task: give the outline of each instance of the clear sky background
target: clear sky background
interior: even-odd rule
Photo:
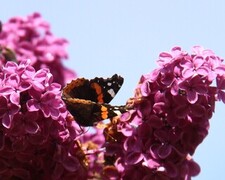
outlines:
[[[191,47],[195,45],[201,45],[212,50],[221,57],[225,58],[225,0],[135,0],[66,0],[62,1],[58,0],[29,0],[17,1],[9,0],[0,2],[0,19],[4,22],[11,17],[17,15],[24,16],[35,12],[40,12],[45,19],[51,23],[52,31],[59,37],[64,37],[68,39],[70,43],[68,48],[70,59],[64,63],[65,65],[75,70],[79,76],[90,78],[97,76],[107,77],[117,73],[121,75],[125,78],[125,83],[113,102],[113,104],[124,104],[128,98],[132,96],[135,87],[141,75],[149,72],[156,68],[156,62],[158,55],[161,51],[169,51],[173,46],[177,45],[190,52]],[[200,175],[192,179],[195,180],[221,180],[225,179],[225,153],[225,106],[221,103],[217,103],[216,112],[211,120],[211,125],[209,134],[205,140],[197,149],[194,158],[199,164],[202,170]]]

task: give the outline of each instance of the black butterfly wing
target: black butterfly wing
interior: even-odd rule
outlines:
[[[82,126],[93,126],[94,124],[95,123],[105,119],[111,118],[116,116],[124,112],[126,112],[126,107],[124,106],[112,106],[108,104],[102,104],[96,103],[92,101],[79,99],[75,98],[68,98],[64,100],[67,106],[67,108],[71,114],[72,115],[73,115],[77,123],[81,125]]]
[[[97,98],[95,102],[102,103],[109,103],[115,96],[121,87],[124,81],[123,77],[120,76],[116,74],[109,78],[106,79],[102,78],[95,78],[91,80],[90,79],[90,83],[91,89],[94,89],[97,95]]]
[[[97,77],[93,79],[89,80],[83,78],[79,78],[70,82],[63,90],[63,96],[66,97],[70,97],[75,98],[88,100],[99,103],[109,103],[115,96],[121,87],[124,81],[122,77],[115,74],[110,78],[106,78],[106,79]]]

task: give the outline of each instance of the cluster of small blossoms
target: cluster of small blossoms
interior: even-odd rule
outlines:
[[[135,97],[129,101],[128,105],[132,106],[135,108],[122,115],[118,120],[111,123],[105,131],[107,143],[106,146],[106,155],[114,159],[109,166],[113,167],[109,173],[107,169],[103,172],[107,177],[117,179],[154,179],[167,180],[190,179],[200,173],[200,166],[191,158],[197,147],[204,139],[208,135],[209,121],[215,109],[215,101],[222,100],[225,104],[225,67],[222,63],[223,60],[214,54],[211,50],[207,50],[199,46],[195,46],[191,54],[184,51],[179,47],[175,47],[169,52],[164,52],[159,55],[158,63],[159,67],[152,72],[142,76],[138,85],[135,91]]]
[[[87,164],[88,166],[88,176],[90,179],[93,178],[99,178],[101,177],[101,173],[104,166],[104,153],[105,149],[104,147],[105,139],[104,137],[102,128],[97,127],[93,127],[90,131],[90,128],[85,129],[84,133],[79,137],[79,141],[80,141],[82,145],[82,149],[85,155]]]
[[[62,63],[62,60],[68,57],[67,53],[65,49],[68,43],[66,39],[55,37],[50,30],[50,25],[45,21],[44,21],[39,13],[34,13],[26,17],[16,17],[9,19],[9,21],[3,24],[2,30],[0,34],[0,45],[8,48],[14,51],[16,55],[16,60],[20,62],[24,59],[31,59],[31,65],[37,70],[44,68],[49,68],[54,77],[53,81],[63,85],[70,80],[75,77],[74,72],[64,67]]]
[[[53,77],[47,68],[43,68],[37,71],[30,65],[29,61],[22,61],[18,64],[9,60],[5,65],[1,67],[0,74],[0,147],[0,179],[86,179],[87,175],[86,161],[85,156],[80,144],[76,139],[80,133],[77,124],[69,117],[65,106],[61,98],[61,85],[57,83],[53,83]]]

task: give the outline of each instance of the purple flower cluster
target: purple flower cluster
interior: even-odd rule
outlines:
[[[55,37],[51,32],[49,24],[45,21],[44,21],[39,13],[33,13],[32,15],[25,17],[17,17],[11,18],[8,22],[4,23],[2,28],[2,32],[0,32],[0,44],[1,46],[9,48],[15,52],[17,61],[21,61],[24,59],[31,59],[31,65],[37,70],[44,68],[49,68],[54,77],[54,81],[62,85],[63,85],[70,80],[75,77],[74,72],[64,67],[62,63],[62,59],[66,59],[68,57],[67,53],[65,49],[68,43],[65,39]]]
[[[21,61],[18,65],[14,62],[9,61],[0,70],[0,119],[0,179],[78,179],[85,179],[87,175],[86,162],[85,156],[80,144],[77,140],[78,134],[78,127],[73,120],[69,117],[65,106],[61,98],[61,85],[53,82],[53,76],[46,67],[36,71],[29,61]]]
[[[88,166],[88,176],[90,179],[95,177],[96,179],[100,175],[104,166],[104,152],[105,148],[103,147],[105,142],[105,138],[104,137],[102,128],[97,128],[95,127],[91,130],[87,129],[87,132],[83,133],[80,137],[79,139],[81,143],[83,152],[84,152]]]
[[[215,105],[215,101],[221,100],[225,103],[225,67],[222,63],[223,60],[214,54],[211,50],[207,50],[199,46],[195,46],[191,54],[184,51],[179,47],[175,47],[169,52],[160,53],[158,62],[159,67],[152,72],[142,76],[138,85],[135,91],[135,97],[129,100],[128,105],[135,108],[124,114],[118,119],[114,121],[105,129],[107,142],[105,155],[114,160],[109,165],[114,167],[113,171],[108,172],[106,167],[104,173],[109,178],[120,179],[149,179],[172,180],[182,179],[189,180],[192,176],[196,176],[200,172],[200,168],[196,162],[191,157],[194,153],[197,147],[204,139],[208,135],[209,121],[214,111]],[[212,82],[216,79],[216,83]]]

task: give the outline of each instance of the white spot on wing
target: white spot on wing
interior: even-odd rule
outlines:
[[[116,115],[121,115],[121,112],[118,110],[114,110],[114,113],[118,114]]]
[[[113,98],[115,95],[115,93],[113,89],[109,89],[108,92]]]

